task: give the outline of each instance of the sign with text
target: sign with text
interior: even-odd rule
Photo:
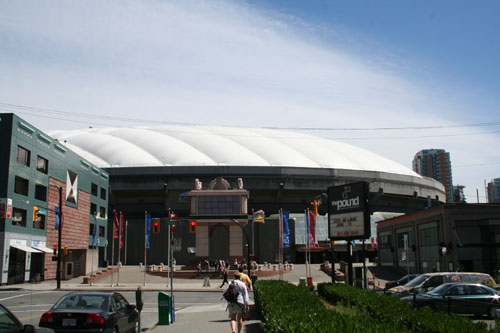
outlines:
[[[366,182],[360,182],[356,183],[328,187],[328,211],[329,217],[328,224],[329,236],[330,240],[368,239],[371,235],[368,199],[369,191],[369,184]]]

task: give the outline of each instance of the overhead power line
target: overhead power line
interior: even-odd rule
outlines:
[[[107,121],[132,123],[137,124],[141,123],[146,124],[160,124],[192,126],[196,125],[200,126],[208,124],[180,122],[164,121],[156,119],[154,120],[142,118],[133,118],[102,115],[97,114],[72,112],[13,104],[0,102],[0,110],[14,113],[27,114],[33,116],[69,122],[104,126],[123,127],[113,123],[97,123],[92,120],[102,120]],[[402,130],[421,130],[444,129],[492,126],[500,126],[500,121],[445,125],[423,126],[391,127],[368,127],[364,128],[350,127],[284,127],[262,126],[263,129],[285,130],[308,131],[379,131]],[[500,133],[500,131],[495,131],[464,133],[410,136],[374,137],[325,137],[326,139],[339,140],[382,140],[405,139],[414,139],[479,135]],[[74,118],[84,118],[80,120]],[[230,126],[234,128],[239,126]]]

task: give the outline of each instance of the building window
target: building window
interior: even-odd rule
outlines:
[[[39,214],[38,216],[38,220],[37,221],[33,221],[33,228],[36,229],[44,230],[45,228],[45,224],[46,216],[44,215]]]
[[[93,183],[91,185],[91,194],[95,196],[99,195],[98,194],[98,185]]]
[[[28,196],[29,190],[29,181],[26,179],[16,176],[15,179],[15,185],[14,192],[21,195]]]
[[[99,237],[105,237],[105,227],[103,226],[99,226]]]
[[[95,203],[91,203],[90,206],[90,215],[97,215],[97,205]]]
[[[105,188],[101,188],[101,194],[100,192],[101,199],[106,200],[106,196],[107,192]]]
[[[37,156],[37,170],[45,174],[48,174],[48,160],[40,156]]]
[[[92,236],[94,232],[94,230],[96,227],[96,225],[91,223],[89,225],[89,235],[91,235]]]
[[[240,196],[198,196],[198,215],[237,215],[241,214],[240,205]]]
[[[100,207],[100,211],[99,216],[101,218],[106,218],[106,208],[104,207]]]
[[[43,201],[46,201],[47,199],[47,187],[43,185],[39,184],[36,184],[35,187],[35,199]]]
[[[22,209],[17,208],[13,208],[12,223],[12,225],[23,227],[26,227],[26,223],[27,211]]]
[[[30,151],[20,146],[18,146],[17,153],[17,162],[21,164],[25,165],[29,167],[30,165]]]

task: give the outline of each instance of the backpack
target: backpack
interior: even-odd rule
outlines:
[[[237,303],[238,294],[239,294],[236,289],[236,285],[234,281],[232,281],[224,292],[223,294],[223,298],[228,302]]]

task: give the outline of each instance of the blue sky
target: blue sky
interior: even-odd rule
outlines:
[[[476,202],[476,188],[484,202],[484,181],[500,176],[500,151],[494,147],[498,146],[500,133],[500,65],[500,1],[292,1],[230,0],[142,1],[123,0],[97,1],[16,1],[0,0],[0,104],[0,112],[15,112],[43,130],[50,130],[112,125],[125,126],[172,122],[267,127],[329,128],[329,130],[307,130],[312,134],[343,141],[371,150],[411,168],[411,161],[417,150],[442,147],[451,153],[454,183],[464,185],[470,202]],[[10,106],[6,104],[34,107],[29,109]],[[462,126],[484,122],[486,126]],[[380,130],[381,126],[400,129]],[[408,130],[409,126],[425,127]]]

